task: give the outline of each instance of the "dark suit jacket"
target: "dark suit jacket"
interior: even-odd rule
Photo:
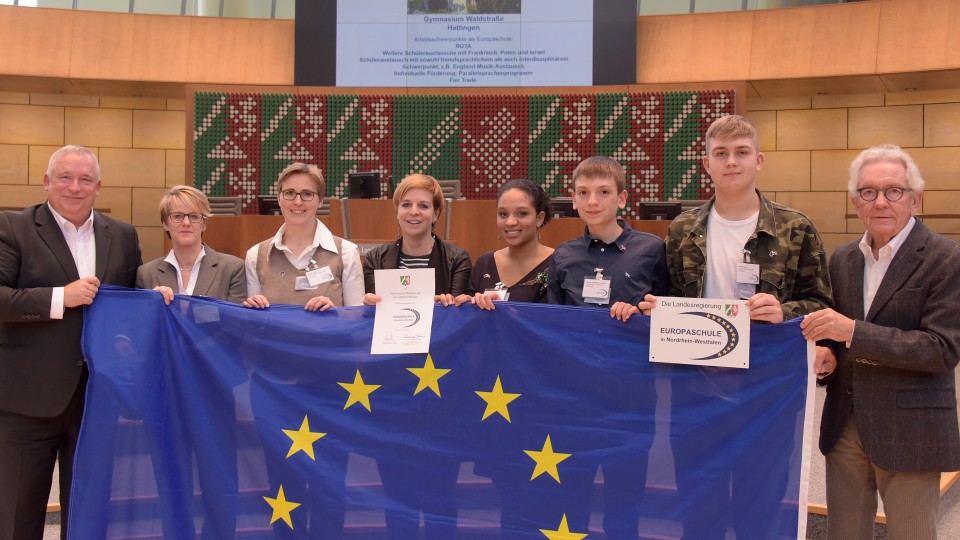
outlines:
[[[231,255],[219,253],[205,245],[205,254],[201,262],[193,295],[215,298],[241,304],[247,298],[245,269],[243,260]],[[137,271],[136,286],[143,289],[152,289],[157,286],[165,286],[171,288],[175,293],[180,290],[177,281],[177,271],[171,264],[164,260],[165,256],[142,265]]]
[[[864,314],[864,258],[856,241],[838,247],[830,261],[830,272],[837,311],[855,320],[854,336],[849,350],[842,343],[833,348],[838,355],[838,366],[829,381],[821,426],[820,449],[825,455],[834,447],[853,411],[864,450],[875,465],[885,470],[909,472],[960,470],[960,450],[954,370],[960,358],[960,244],[930,231],[919,219],[891,263],[876,294],[869,313]]]
[[[80,278],[68,245],[47,204],[43,203],[20,211],[0,212],[0,409],[19,414],[41,417],[53,417],[64,411],[76,389],[84,369],[81,342],[83,311],[81,307],[65,309],[63,320],[50,320],[52,288],[66,285]],[[137,234],[132,226],[94,211],[94,230],[96,249],[96,277],[103,283],[132,288],[141,258]]]

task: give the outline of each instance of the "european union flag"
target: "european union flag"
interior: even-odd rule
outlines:
[[[179,296],[167,307],[156,292],[103,287],[85,316],[84,347],[91,373],[75,471],[69,534],[71,538],[518,538],[704,538],[734,530],[739,538],[795,538],[804,536],[806,514],[805,483],[801,477],[810,412],[807,346],[796,322],[752,327],[750,370],[649,364],[649,319],[637,316],[625,323],[611,319],[607,310],[504,302],[490,313],[471,306],[435,308],[430,354],[369,355],[374,308],[341,308],[315,314],[294,306],[273,306],[261,312],[210,299]]]

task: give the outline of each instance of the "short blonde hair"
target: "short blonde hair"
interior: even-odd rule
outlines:
[[[754,150],[759,151],[759,140],[758,133],[754,125],[745,117],[738,115],[726,115],[714,121],[709,127],[706,133],[705,140],[705,148],[709,152],[711,142],[716,140],[725,141],[729,141],[742,138],[748,138],[752,140],[754,144]]]
[[[423,174],[412,174],[405,177],[396,188],[394,192],[393,199],[395,207],[399,207],[400,202],[407,193],[414,189],[424,189],[432,194],[432,200],[434,209],[439,213],[442,209],[444,199],[442,189],[438,182],[434,177]]]
[[[278,195],[281,192],[283,183],[291,176],[295,174],[304,174],[310,177],[314,180],[317,189],[318,197],[322,200],[326,195],[326,183],[320,169],[315,165],[298,162],[294,162],[287,166],[280,174],[275,186],[275,190]]]
[[[205,220],[211,216],[211,210],[209,201],[206,195],[199,190],[191,186],[185,185],[179,185],[172,188],[162,196],[159,205],[161,223],[165,224],[175,202],[179,202],[190,208],[192,212],[196,212],[202,214]]]
[[[580,177],[587,178],[613,178],[616,184],[618,194],[626,189],[626,184],[625,171],[621,164],[612,158],[604,156],[593,156],[587,158],[578,164],[572,174],[572,178],[574,189]]]

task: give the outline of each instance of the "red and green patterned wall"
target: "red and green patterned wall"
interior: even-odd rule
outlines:
[[[212,196],[243,196],[245,212],[256,212],[255,196],[270,193],[281,169],[294,160],[318,164],[328,181],[328,196],[345,197],[349,172],[379,171],[385,182],[417,171],[442,179],[461,179],[464,198],[493,199],[500,185],[513,178],[528,178],[543,185],[550,196],[568,195],[572,171],[582,159],[596,154],[614,157],[626,168],[629,201],[701,199],[712,197],[712,187],[700,164],[705,130],[717,117],[735,112],[734,90],[556,95],[414,96],[223,93],[197,93],[195,97],[194,143],[194,185]],[[628,202],[627,217],[635,217]]]

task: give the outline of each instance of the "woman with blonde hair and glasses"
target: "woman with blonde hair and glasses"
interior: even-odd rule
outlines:
[[[261,310],[273,304],[302,305],[308,311],[325,311],[332,307],[362,305],[364,290],[359,251],[356,245],[332,234],[315,215],[326,193],[326,184],[319,168],[312,164],[292,163],[281,172],[277,181],[276,190],[284,223],[273,237],[248,249],[245,260],[249,298],[242,304]],[[316,450],[316,462],[325,464],[306,473],[284,464],[286,449],[272,445],[284,426],[294,421],[301,412],[294,410],[276,411],[275,404],[279,394],[294,395],[298,392],[321,393],[337,386],[327,377],[336,378],[344,364],[318,353],[318,358],[310,360],[324,363],[324,376],[317,376],[318,371],[295,360],[291,363],[265,358],[255,365],[251,375],[250,398],[257,430],[263,442],[264,456],[271,492],[276,494],[281,487],[291,500],[302,501],[307,511],[292,515],[292,530],[281,522],[272,530],[276,538],[341,538],[345,514],[344,485],[348,459],[346,444],[331,433],[324,440],[329,442]]]
[[[217,252],[202,243],[202,236],[211,213],[209,201],[203,193],[191,186],[181,185],[172,188],[162,197],[159,205],[161,222],[173,246],[166,256],[142,265],[137,272],[136,287],[157,290],[162,294],[167,305],[173,300],[174,294],[181,294],[210,297],[241,304],[248,297],[243,261],[234,256]]]
[[[202,537],[207,537],[211,530],[234,530],[237,518],[238,469],[235,456],[225,459],[214,456],[195,443],[212,433],[227,445],[236,445],[236,432],[233,387],[246,379],[242,373],[233,380],[204,388],[205,392],[223,406],[214,413],[206,409],[195,409],[195,414],[210,422],[190,423],[188,428],[173,419],[164,417],[166,427],[159,430],[154,422],[145,422],[151,442],[151,456],[159,491],[164,531],[170,537],[194,536],[195,527],[193,521],[183,516],[193,516],[192,497],[194,487],[191,454],[195,457],[197,474],[203,503],[204,521]],[[176,294],[209,297],[240,304],[247,296],[244,262],[236,256],[216,252],[201,241],[211,214],[210,204],[205,194],[191,186],[181,185],[172,188],[160,199],[160,220],[173,246],[166,256],[140,266],[136,278],[137,288],[159,290],[168,306]],[[120,334],[117,345],[126,347],[130,345],[130,339]],[[202,435],[191,428],[196,425],[207,425],[207,432]],[[178,394],[164,394],[164,399],[182,399]],[[157,376],[152,372],[143,372],[136,376]]]
[[[246,306],[259,309],[268,308],[271,302],[304,306],[307,311],[325,311],[331,307],[362,305],[364,293],[363,276],[358,247],[353,243],[333,235],[315,215],[326,193],[326,184],[318,166],[294,162],[282,171],[276,185],[279,203],[284,222],[275,236],[250,248],[246,255],[247,286],[249,298],[242,303]]]

